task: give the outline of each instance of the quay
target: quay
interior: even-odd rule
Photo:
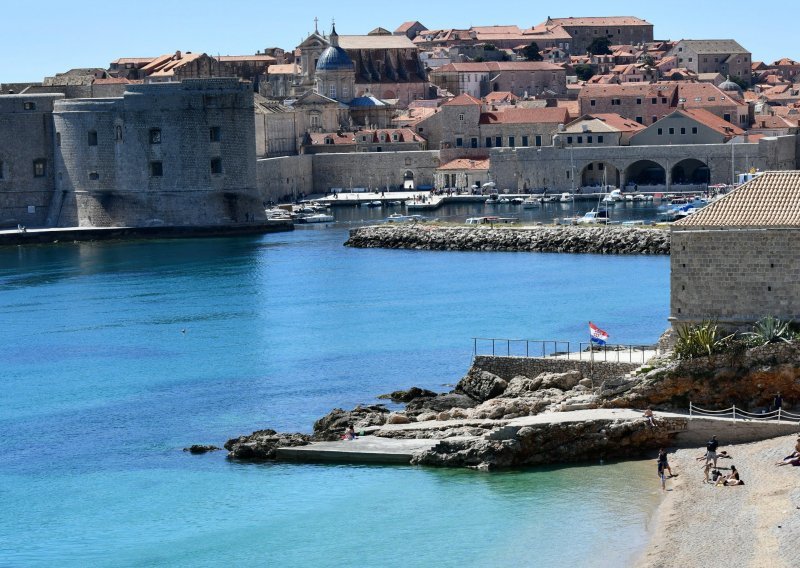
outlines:
[[[64,242],[77,242],[115,240],[193,238],[256,235],[278,232],[291,231],[295,228],[290,220],[268,220],[263,222],[234,225],[190,226],[121,227],[77,227],[55,228],[33,228],[0,230],[0,246],[10,246],[34,244],[46,244]]]
[[[313,442],[304,446],[277,448],[276,458],[281,461],[365,463],[409,464],[415,454],[432,449],[441,442],[492,440],[512,439],[522,428],[545,427],[575,423],[629,421],[642,419],[642,412],[628,409],[588,409],[521,417],[509,420],[471,419],[439,421],[435,420],[405,424],[394,424],[367,428],[364,435],[355,439],[329,442]],[[716,435],[723,444],[755,442],[779,436],[794,434],[799,430],[795,422],[777,422],[738,420],[727,418],[704,417],[700,418],[678,413],[656,412],[656,420],[667,420],[676,425],[669,429],[669,433],[674,435],[675,447],[702,446],[712,435]],[[481,436],[427,437],[451,429],[467,429],[471,427],[484,429],[489,432]]]

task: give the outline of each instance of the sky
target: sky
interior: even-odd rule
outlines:
[[[753,54],[753,60],[772,61],[785,57],[800,60],[800,43],[794,42],[800,7],[781,7],[782,17],[765,17],[756,4],[739,0],[719,2],[675,0],[652,2],[577,0],[561,3],[509,0],[499,2],[467,0],[454,1],[408,0],[386,3],[344,0],[334,2],[249,0],[195,0],[190,2],[167,0],[135,0],[123,3],[104,0],[40,0],[34,4],[17,1],[3,2],[0,18],[0,83],[34,81],[77,67],[106,67],[116,58],[157,56],[178,50],[226,55],[252,54],[267,47],[293,48],[314,29],[314,18],[319,17],[320,31],[328,31],[334,17],[338,34],[362,35],[379,26],[394,31],[403,21],[418,20],[430,29],[467,28],[472,25],[516,25],[528,28],[550,17],[631,15],[653,23],[655,39],[735,39]],[[758,26],[759,22],[768,22],[769,30]]]

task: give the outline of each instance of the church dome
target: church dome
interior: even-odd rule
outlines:
[[[723,91],[737,93],[735,94],[741,95],[742,91],[741,87],[736,83],[730,80],[729,75],[726,80],[720,84],[718,88]]]
[[[317,62],[316,71],[354,70],[353,62],[343,48],[336,46],[329,46],[322,54]]]

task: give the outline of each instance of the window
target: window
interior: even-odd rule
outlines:
[[[661,100],[662,104],[666,104],[667,103],[667,99],[666,97],[662,97]]]
[[[587,136],[587,144],[591,144],[593,141],[593,137],[591,136]]]
[[[583,142],[583,138],[582,136],[578,136],[577,138],[577,142],[578,144],[582,144]]]
[[[569,179],[570,179],[570,171],[568,170],[566,170],[566,178]]]
[[[651,99],[651,104],[657,104],[657,97],[656,99],[655,97]]]
[[[617,98],[615,98],[611,100],[612,107],[613,106],[620,106],[621,104],[621,99]]]
[[[217,175],[222,174],[222,163],[221,158],[212,158],[210,162],[211,174]]]
[[[0,161],[0,179],[3,179],[4,177],[4,172],[3,174],[4,169],[3,167],[3,163],[4,162]]]
[[[572,144],[573,143],[573,139],[572,136],[568,136],[567,138],[567,142],[568,144]]]
[[[640,124],[643,124],[643,117],[639,116],[638,115],[635,119],[636,122]]]
[[[320,117],[317,115],[311,115],[310,119],[311,125],[311,126],[315,128],[319,128],[320,124]]]
[[[596,101],[595,99],[591,99],[590,102],[590,106],[596,106]]]
[[[592,171],[594,168],[594,164],[592,163],[590,163],[587,167],[586,169],[590,171]]]
[[[529,140],[528,136],[522,136],[522,145],[523,147],[527,147],[529,144]]]
[[[458,118],[459,121],[463,122],[465,119],[465,117],[463,113],[459,113]]]
[[[89,172],[88,176],[89,180],[93,180],[94,181],[99,180],[99,174],[96,172]]]
[[[724,113],[723,115],[723,119],[726,121],[730,122],[731,118],[731,115],[728,113]]]
[[[97,146],[98,143],[98,139],[97,132],[93,130],[88,132],[88,145],[91,146]]]
[[[670,135],[674,135],[675,131],[676,130],[672,127],[671,126],[668,130],[668,131]]]
[[[457,138],[456,139],[456,147],[463,147],[463,138],[459,137]]]
[[[393,133],[392,136],[392,140],[396,142],[399,141],[399,136],[397,133]],[[475,145],[472,147],[477,147],[477,139],[472,139],[475,140]]]
[[[697,134],[698,132],[698,128],[696,127],[692,127],[692,131],[691,129],[692,134]]]
[[[686,133],[686,129],[685,127],[681,127],[680,131],[681,135],[685,135]]]
[[[150,173],[151,177],[159,177],[163,176],[163,166],[161,161],[150,162]]]
[[[60,132],[56,132],[56,146],[61,146],[61,134]]]
[[[691,58],[690,56],[688,59],[688,62],[692,62],[693,60],[692,56]]]
[[[657,116],[652,116],[652,119],[651,124],[657,122],[658,118]]]
[[[334,143],[334,141],[332,137],[326,137],[324,141],[325,144],[328,145],[333,145]],[[212,169],[213,170],[213,166]],[[213,171],[211,172],[213,173]]]
[[[154,129],[150,129],[149,134],[149,138],[150,144],[161,144],[161,129],[155,128]]]
[[[24,110],[31,111],[36,110],[36,103],[28,101],[29,102],[24,102],[23,105]]]
[[[349,89],[347,85],[344,85],[342,88],[342,95],[344,99],[347,99],[349,96]]]
[[[487,148],[491,148],[492,146],[492,141],[491,137],[486,137],[485,141],[485,145]]]
[[[641,98],[637,98],[636,100],[636,104],[639,105],[643,104],[642,103],[642,99]]]
[[[536,135],[535,138],[535,145],[537,146],[541,146],[542,144],[542,139],[541,135]]]
[[[122,142],[123,137],[122,130],[122,126],[118,125],[116,126],[115,127],[115,140],[118,142]]]
[[[213,127],[210,127],[209,131],[210,141],[213,142],[220,142],[221,138],[221,129],[218,125]],[[312,117],[315,118],[317,117]]]
[[[376,148],[376,152],[382,152],[382,148],[383,147],[379,146]]]
[[[502,147],[502,137],[498,136],[496,137],[495,138],[495,146],[498,147]]]
[[[332,83],[329,87],[329,98],[334,99],[336,98],[336,85]]]
[[[658,136],[663,135],[663,130],[662,128],[658,128],[657,131]]]
[[[598,170],[604,170],[604,163],[600,162],[599,164],[598,162]]]
[[[471,148],[478,148],[478,138],[476,137],[472,137],[470,143]]]
[[[604,141],[604,136],[600,135],[599,134],[597,140],[599,144],[602,144]]]
[[[33,172],[34,177],[45,177],[46,173],[46,160],[42,159],[36,159],[33,163]]]

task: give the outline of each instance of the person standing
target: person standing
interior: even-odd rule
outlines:
[[[716,453],[719,443],[718,443],[716,435],[713,435],[711,439],[707,442],[706,463],[713,462],[714,468],[718,467],[717,466],[717,453]]]
[[[780,410],[782,406],[782,397],[780,391],[778,391],[773,399],[772,410],[777,411],[775,410]]]

